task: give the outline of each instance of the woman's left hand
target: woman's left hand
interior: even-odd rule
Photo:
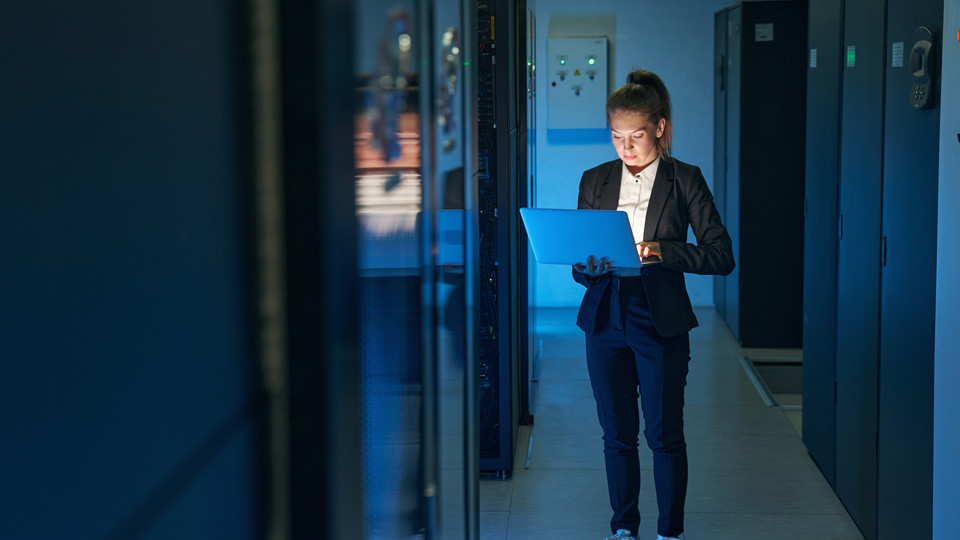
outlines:
[[[653,257],[661,258],[661,250],[659,242],[640,242],[636,244],[639,256],[642,258]]]

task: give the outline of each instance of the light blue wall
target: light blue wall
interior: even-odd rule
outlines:
[[[956,210],[960,203],[960,114],[960,44],[955,37],[960,29],[960,0],[945,0],[941,125],[937,283],[934,409],[934,487],[933,538],[960,538],[960,499],[955,486],[960,485],[960,462],[957,458],[960,445],[960,424],[957,420],[957,414],[960,409],[960,364],[957,360],[960,355],[960,286],[957,277],[960,266],[960,214]]]
[[[731,0],[691,0],[680,3],[640,1],[630,3],[614,0],[593,0],[585,9],[583,0],[556,0],[550,3],[539,2],[537,6],[537,61],[539,70],[537,86],[537,172],[536,205],[545,208],[576,208],[579,179],[584,170],[618,157],[609,141],[583,144],[560,144],[545,131],[547,115],[546,95],[547,37],[593,37],[603,21],[614,19],[615,35],[609,35],[612,78],[610,91],[623,84],[629,71],[638,68],[648,69],[660,75],[670,90],[674,108],[674,137],[672,154],[679,159],[700,166],[709,184],[713,185],[713,30],[715,12],[735,2]],[[574,282],[567,267],[538,265],[536,269],[536,302],[538,306],[551,307],[577,306],[582,298],[582,287]],[[687,285],[693,305],[713,305],[712,277],[687,274]],[[583,15],[585,23],[579,33],[569,20]],[[552,18],[565,24],[550,26]]]

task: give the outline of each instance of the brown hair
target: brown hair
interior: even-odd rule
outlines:
[[[612,115],[619,112],[636,113],[649,115],[649,120],[656,125],[660,119],[665,119],[665,124],[663,135],[655,141],[658,153],[662,159],[668,159],[672,140],[672,118],[670,98],[666,87],[662,80],[655,73],[645,70],[635,70],[628,74],[626,84],[614,91],[607,100],[606,109],[608,122]]]

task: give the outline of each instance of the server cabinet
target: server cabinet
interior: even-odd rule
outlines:
[[[739,259],[740,249],[740,147],[741,105],[739,97],[741,90],[741,26],[742,9],[738,6],[718,12],[715,16],[715,32],[716,59],[720,64],[719,75],[715,83],[715,158],[715,186],[714,191],[719,211],[731,237],[733,253]],[[714,277],[717,310],[733,333],[739,340],[740,290],[740,260],[731,275]]]
[[[876,1],[847,0],[844,7],[840,177],[837,263],[836,374],[836,492],[867,538],[931,537],[933,377],[939,113],[937,22],[944,6],[939,0],[890,0],[878,8]],[[914,80],[917,71],[927,71],[933,83],[919,92]],[[918,40],[932,46],[933,53],[918,54],[911,66],[911,51]],[[927,107],[916,107],[918,95],[934,96]],[[811,374],[822,388],[826,373]]]
[[[526,290],[520,286],[520,276],[526,253],[520,253],[520,231],[518,227],[518,214],[526,173],[525,162],[520,159],[525,132],[525,100],[520,99],[526,75],[520,51],[525,25],[526,9],[524,0],[487,0],[478,3],[478,149],[479,161],[478,184],[480,274],[479,278],[480,420],[480,471],[501,476],[511,475],[519,423],[522,412],[521,393],[526,385],[526,366],[521,366],[521,331],[526,325]]]
[[[939,159],[939,121],[940,25],[943,15],[943,0],[888,0],[887,11],[885,93],[881,259],[878,470],[878,538],[932,538],[933,390],[937,220]],[[927,90],[915,84],[916,73],[926,71],[932,82]],[[916,109],[917,99],[927,93],[930,98],[925,107]],[[929,43],[933,50],[923,52]]]
[[[475,2],[361,0],[352,4],[363,27],[352,40],[357,98],[353,121],[348,127],[353,131],[359,282],[355,292],[359,309],[359,362],[363,476],[351,479],[364,488],[363,521],[353,523],[372,537],[478,538],[479,534],[477,373],[475,297],[477,197],[474,111],[476,48],[472,27],[477,8]]]
[[[519,100],[525,111],[517,117],[521,120],[517,130],[521,140],[518,146],[522,151],[518,162],[524,165],[518,173],[519,207],[536,207],[536,79],[535,75],[536,57],[536,19],[531,3],[519,2],[518,13],[525,13],[523,24],[518,24],[518,43],[524,43],[526,62],[518,65],[526,88]],[[534,420],[540,361],[539,336],[537,332],[535,276],[536,269],[531,248],[524,249],[527,234],[522,230],[518,230],[518,255],[520,298],[525,303],[519,312],[520,316],[519,334],[521,357],[521,372],[525,380],[520,390],[520,424],[530,425]]]
[[[844,2],[828,0],[809,0],[809,11],[805,185],[804,216],[804,243],[810,255],[803,258],[803,415],[803,440],[810,453],[831,485],[835,485],[835,471],[836,413],[834,387],[836,381],[837,229],[839,175],[841,82],[841,46]]]
[[[867,538],[876,538],[876,499],[877,407],[879,316],[879,282],[883,130],[884,21],[885,13],[874,0],[847,0],[845,5],[843,58],[844,66],[842,92],[840,182],[838,233],[837,306],[837,345],[836,492]]]
[[[721,83],[726,85],[726,147],[723,152],[724,217],[732,239],[738,266],[731,275],[721,279],[725,282],[724,319],[743,346],[750,347],[800,347],[802,326],[803,194],[804,172],[805,114],[807,15],[807,1],[748,2],[727,9],[726,76]]]
[[[474,169],[476,162],[471,111],[474,100],[472,62],[476,49],[472,33],[465,32],[477,12],[473,1],[420,0],[421,65],[425,66],[419,91],[420,122],[423,127],[422,170],[431,174],[433,182],[425,183],[424,210],[428,210],[434,227],[424,236],[422,257],[433,265],[423,283],[433,291],[423,300],[432,300],[432,314],[423,321],[424,334],[430,341],[432,357],[424,356],[424,382],[432,387],[424,391],[424,402],[433,408],[432,425],[424,422],[425,441],[423,485],[427,499],[425,518],[427,538],[479,538],[479,527],[477,434],[479,430],[476,402],[477,354],[468,336],[478,323],[469,292],[477,277],[473,219],[476,214],[476,178],[464,172]],[[430,499],[429,490],[436,485],[436,496]]]
[[[727,9],[715,14],[714,65],[715,69],[714,114],[714,201],[724,223],[730,228],[731,224],[726,202],[727,128],[727,98],[729,81],[727,64],[728,46],[728,20],[730,13]],[[727,305],[727,288],[733,281],[717,275],[714,279],[714,302],[716,311],[724,320],[728,320]]]

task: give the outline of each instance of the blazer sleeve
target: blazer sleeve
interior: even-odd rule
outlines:
[[[712,195],[699,168],[694,166],[692,173],[683,178],[678,177],[678,194],[685,205],[690,225],[697,240],[697,245],[679,241],[660,241],[663,267],[690,273],[729,275],[733,270],[735,265],[732,249],[732,241],[721,219]]]

